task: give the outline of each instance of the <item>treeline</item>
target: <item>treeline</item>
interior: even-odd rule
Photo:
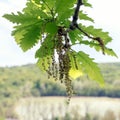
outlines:
[[[47,74],[42,72],[39,68],[32,64],[29,65],[9,67],[0,68],[0,97],[11,97],[15,96],[17,97],[40,96],[61,96],[66,95],[66,91],[64,85],[59,83],[59,81],[54,81],[52,78],[50,79],[49,80]],[[103,75],[105,79],[105,85],[104,87],[100,87],[96,82],[89,79],[86,75],[79,77],[75,80],[73,80],[73,87],[76,93],[76,95],[81,96],[103,96],[116,97],[120,97],[120,63],[108,63],[104,64],[99,64],[100,67]]]
[[[59,83],[59,81],[54,81],[52,78],[50,79],[49,80],[47,74],[42,72],[38,67],[33,64],[29,64],[29,65],[20,66],[8,67],[1,67],[0,70],[0,114],[4,114],[9,117],[9,113],[10,115],[9,110],[7,107],[9,106],[10,110],[13,105],[14,102],[12,102],[22,97],[28,97],[35,96],[33,97],[46,96],[65,96],[66,94],[65,86],[64,85]],[[100,87],[95,81],[91,81],[86,75],[79,77],[75,80],[73,80],[73,87],[76,94],[74,95],[81,96],[101,96],[116,97],[120,97],[120,63],[108,63],[104,64],[99,64],[101,71],[102,72],[105,79],[105,85],[104,87]],[[2,110],[3,107],[6,110]]]
[[[36,96],[61,96],[66,95],[66,91],[64,85],[59,83],[59,81],[54,81],[52,78],[50,79],[49,80],[47,74],[42,72],[39,68],[32,64],[29,65],[20,66],[8,67],[0,68],[0,96],[5,97],[10,97],[14,96],[18,97],[23,96],[21,97]],[[76,93],[76,95],[89,96],[103,96],[116,97],[120,97],[120,63],[109,63],[104,64],[99,64],[100,67],[103,75],[105,79],[105,85],[104,87],[100,87],[96,82],[89,79],[86,75],[79,77],[75,80],[73,80],[73,87]]]

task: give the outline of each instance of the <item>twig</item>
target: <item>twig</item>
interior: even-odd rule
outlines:
[[[103,54],[105,54],[104,50],[105,52],[105,48],[103,40],[99,37],[94,37],[90,35],[86,32],[80,28],[77,22],[80,8],[81,5],[83,5],[82,0],[78,0],[77,4],[73,17],[72,21],[70,25],[69,29],[67,29],[66,33],[67,31],[67,33],[72,30],[75,30],[76,28],[81,31],[84,35],[93,40],[97,41],[102,49]]]
[[[80,7],[83,3],[82,4],[82,0],[78,0],[76,8],[74,13],[72,23],[71,21],[70,29],[72,30],[76,29],[77,22],[79,13]]]
[[[76,28],[82,32],[83,34],[89,38],[98,42],[102,49],[103,54],[105,54],[104,50],[105,52],[105,48],[103,40],[99,37],[93,37],[91,36],[80,28],[78,25],[79,24],[76,24]]]

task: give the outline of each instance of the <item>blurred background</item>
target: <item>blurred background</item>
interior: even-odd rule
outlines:
[[[120,37],[119,32],[120,26],[119,22],[120,20],[120,16],[118,12],[120,11],[120,6],[119,8],[120,1],[118,0],[113,1],[105,0],[99,0],[95,1],[89,0],[89,2],[93,4],[93,9],[86,9],[86,11],[95,21],[95,26],[99,28],[103,28],[104,31],[109,31],[110,35],[114,40],[107,46],[114,50],[118,56],[118,58],[107,56],[97,52],[92,49],[82,46],[81,49],[91,56],[98,64],[104,77],[105,81],[105,87],[100,87],[99,84],[94,81],[92,81],[85,75],[79,77],[73,80],[73,86],[76,93],[74,97],[71,100],[69,106],[67,103],[66,91],[64,85],[59,83],[59,81],[54,81],[52,78],[48,80],[47,74],[42,72],[35,64],[36,60],[34,57],[35,51],[37,48],[37,46],[28,51],[29,52],[24,53],[15,42],[13,37],[11,35],[13,24],[12,24],[2,17],[5,13],[17,12],[25,7],[26,0],[22,0],[19,2],[15,0],[0,0],[0,120],[120,120],[120,51],[120,46],[119,41]]]

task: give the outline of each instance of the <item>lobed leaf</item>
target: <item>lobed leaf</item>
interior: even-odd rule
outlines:
[[[6,15],[2,16],[8,20],[13,23],[22,24],[31,23],[38,20],[37,17],[36,17],[32,15],[24,14],[20,12],[16,12],[19,14],[15,15],[14,13],[8,14],[4,14]]]
[[[38,43],[38,41],[40,37],[40,28],[37,26],[35,26],[30,29],[29,30],[24,36],[24,37],[21,42],[20,44],[21,48],[25,51],[31,48],[37,43]]]
[[[94,48],[95,48],[96,51],[100,51],[101,50],[102,52],[101,47],[98,43],[96,43],[93,41],[84,40],[79,43],[81,44],[88,45],[89,47]],[[112,56],[117,57],[117,56],[113,50],[106,47],[105,46],[105,51],[104,51],[107,55],[111,55]]]
[[[31,15],[37,18],[40,16],[40,18],[45,19],[48,17],[48,16],[44,10],[43,8],[43,4],[40,4],[36,5],[39,1],[32,2],[34,1],[29,0],[31,1],[29,1],[26,3],[26,7],[23,9],[23,13],[26,14]],[[35,5],[35,2],[37,3]]]
[[[109,48],[105,48],[105,54],[106,52],[108,56],[109,55],[119,58],[118,57],[115,52],[111,49]]]
[[[48,22],[46,25],[46,32],[52,34],[56,34],[58,29],[58,28],[55,22]]]
[[[74,13],[74,9],[66,9],[68,10],[64,10],[66,11],[62,13],[57,17],[57,22],[59,23],[64,21],[66,21],[64,20],[69,21],[69,19]]]
[[[81,51],[77,53],[73,53],[77,55],[76,56],[77,60],[82,67],[82,71],[83,69],[84,73],[88,73],[86,74],[90,77],[89,78],[98,82],[102,85],[104,84],[104,80],[99,68],[95,62],[93,62],[93,59],[89,57],[90,56],[85,53]]]
[[[83,0],[83,2],[84,6],[92,8],[92,4],[88,3],[88,0]]]
[[[79,15],[79,19],[82,20],[87,20],[91,22],[94,22],[94,20],[86,14],[84,13],[82,12],[84,11],[80,11]]]
[[[80,26],[82,29],[83,30],[90,35],[92,35],[94,37],[99,37],[103,40],[104,44],[106,44],[112,41],[112,38],[110,37],[108,32],[105,32],[101,29],[97,29],[93,27],[95,26],[89,26],[87,27],[80,24]]]
[[[76,2],[76,0],[70,0],[72,1],[66,0],[56,0],[55,7],[55,11],[58,15],[57,18],[59,21],[60,23],[60,20],[68,19],[73,15],[74,9],[74,5]]]
[[[22,25],[16,26],[14,32],[13,30],[12,35],[14,35],[16,42],[19,44],[23,51],[26,51],[31,48],[37,43],[38,43],[38,42],[41,37],[41,30],[39,25],[41,24],[31,24],[29,25]]]
[[[41,0],[43,3],[46,9],[53,10],[55,9],[55,4],[56,0]]]
[[[77,30],[73,30],[75,31],[70,31],[69,34],[70,39],[72,43],[73,46],[77,41],[82,41],[83,37],[81,33],[80,35],[81,32]]]
[[[67,1],[61,0],[56,0],[55,5],[55,9],[56,13],[60,14],[65,12],[63,11],[67,11],[65,10],[72,8],[76,2],[76,0],[70,0],[72,1],[66,0]]]

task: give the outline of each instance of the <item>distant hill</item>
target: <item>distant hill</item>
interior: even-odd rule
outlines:
[[[0,67],[0,96],[2,95],[6,97],[13,96],[11,95],[15,96],[15,95],[19,97],[20,96],[24,97],[29,96],[43,96],[50,95],[48,96],[55,95],[65,95],[65,88],[63,84],[59,84],[59,81],[55,82],[52,78],[49,80],[47,74],[42,72],[36,65],[32,64],[28,64],[26,65],[21,66],[5,67]],[[93,81],[89,80],[89,79],[86,75],[81,77],[77,78],[77,80],[73,80],[73,86],[78,95],[84,95],[104,96],[118,97],[119,96],[120,98],[120,91],[118,94],[118,92],[120,89],[120,63],[100,63],[99,66],[104,77],[106,85],[104,88],[100,88],[98,84]],[[14,91],[14,95],[12,94]],[[4,90],[5,88],[5,92]],[[115,94],[114,92],[115,90]]]
[[[11,110],[14,105],[15,102],[20,98],[30,97],[49,96],[65,96],[66,94],[65,86],[64,85],[59,83],[59,81],[54,81],[52,78],[50,79],[49,80],[47,74],[42,72],[36,65],[32,64],[28,64],[28,65],[19,66],[7,67],[0,67],[0,116],[6,116],[6,115],[10,116],[14,116],[14,114]],[[105,79],[105,87],[103,87],[101,88],[95,81],[91,81],[87,76],[87,75],[82,76],[73,81],[73,85],[74,91],[77,93],[74,95],[81,96],[101,96],[116,97],[120,97],[120,63],[103,63],[99,64],[102,73]]]
[[[113,80],[120,80],[120,63],[103,63],[99,64],[99,65],[101,69],[102,73],[103,74],[106,81]]]
[[[6,76],[10,74],[13,76],[17,76],[21,77],[17,74],[22,74],[22,76],[27,75],[29,76],[27,77],[32,77],[33,74],[35,78],[39,77],[38,78],[41,76],[43,77],[45,76],[45,72],[44,74],[35,64],[28,64],[26,65],[19,66],[7,67],[0,67],[0,78]],[[120,63],[116,63],[118,62],[114,63],[100,63],[99,66],[101,69],[101,71],[104,76],[107,81],[109,79],[107,78],[116,79],[120,79]],[[9,77],[11,77],[10,75]]]

